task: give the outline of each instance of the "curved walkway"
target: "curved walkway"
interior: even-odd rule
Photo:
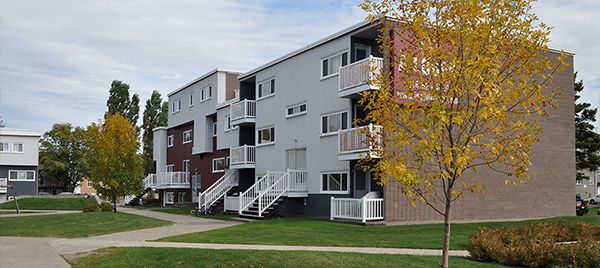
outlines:
[[[307,251],[344,252],[375,254],[395,254],[418,255],[441,256],[441,250],[400,248],[348,247],[314,246],[255,245],[232,244],[190,243],[164,242],[151,242],[147,240],[155,240],[160,238],[188,233],[212,230],[242,224],[239,222],[214,220],[183,215],[178,215],[152,211],[127,208],[120,208],[121,212],[170,221],[175,224],[168,226],[131,231],[84,238],[40,238],[18,237],[0,237],[0,260],[9,267],[69,267],[69,264],[60,256],[71,257],[97,249],[108,247],[138,247],[220,249],[258,250]],[[464,250],[450,250],[450,256],[468,256],[468,252]]]

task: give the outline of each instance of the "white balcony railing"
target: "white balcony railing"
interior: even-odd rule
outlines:
[[[255,164],[256,149],[255,146],[249,145],[244,145],[242,146],[230,148],[230,167],[235,168],[238,166],[242,165],[242,166]]]
[[[225,196],[224,199],[224,210],[227,211],[233,211],[238,212],[239,208],[239,196]]]
[[[331,197],[330,212],[330,220],[339,219],[358,220],[362,222],[380,220],[384,219],[384,198],[370,198],[364,197],[359,199],[355,198],[337,198]]]
[[[382,140],[383,126],[371,125],[343,130],[338,131],[338,154],[352,154],[370,152],[379,149],[382,144]]]
[[[371,83],[380,73],[383,68],[383,59],[371,56],[364,59],[347,65],[340,68],[339,77],[340,80],[339,85],[339,91],[347,90],[361,85],[365,85]]]
[[[149,174],[144,180],[144,184],[145,188],[149,187],[158,189],[173,188],[190,188],[189,172],[164,172],[166,173],[154,174]]]
[[[256,112],[256,104],[254,100],[245,99],[232,104],[230,110],[232,124],[236,122],[234,121],[255,120]]]

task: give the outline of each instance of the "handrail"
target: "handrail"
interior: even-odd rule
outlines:
[[[342,130],[338,131],[338,154],[344,154],[368,151],[374,151],[381,149],[382,141],[383,127],[378,125],[368,124],[370,125]],[[373,144],[370,142],[373,141]]]
[[[240,214],[253,203],[257,200],[261,192],[265,191],[268,188],[277,180],[274,180],[285,173],[283,172],[277,172],[267,171],[267,173],[257,181],[254,185],[249,188],[244,192],[240,194],[239,203],[240,201],[239,210]]]
[[[259,203],[258,216],[261,217],[263,212],[285,193],[287,192],[289,185],[289,179],[290,170],[286,171],[282,176],[263,192],[259,194],[258,199]]]
[[[199,194],[199,208],[207,207],[212,205],[224,195],[233,187],[238,184],[238,178],[236,170],[227,170],[223,176],[209,187],[203,192]]]
[[[251,164],[255,163],[256,148],[252,145],[244,145],[242,146],[234,147],[230,148],[230,165],[243,164]]]
[[[230,110],[231,118],[232,121],[244,118],[254,118],[256,115],[256,104],[254,100],[245,99],[234,103],[230,106]]]
[[[383,68],[383,58],[368,56],[370,57],[349,64],[345,66],[341,66],[339,72],[339,87],[338,91],[340,92],[353,87],[369,83],[371,83],[381,71]]]
[[[366,196],[360,199],[356,198],[337,198],[331,197],[330,208],[330,219],[332,220],[336,218],[358,220],[365,222],[368,220],[384,220],[384,198],[368,198]]]

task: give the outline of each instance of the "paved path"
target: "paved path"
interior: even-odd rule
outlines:
[[[398,248],[345,247],[264,245],[224,244],[163,242],[148,242],[159,238],[187,233],[204,231],[243,224],[239,222],[213,220],[182,215],[178,215],[145,210],[126,208],[120,208],[121,212],[170,221],[175,223],[169,226],[117,233],[85,238],[75,238],[71,239],[61,238],[0,237],[0,259],[3,265],[7,264],[7,267],[54,267],[61,268],[70,266],[61,256],[69,257],[97,249],[108,247],[158,247],[181,248],[214,249],[263,250],[271,250],[294,251],[300,250],[307,251],[346,252],[376,254],[397,254],[420,255],[441,256],[441,250]],[[468,256],[468,252],[463,250],[450,250],[450,256]]]
[[[21,214],[0,214],[0,218],[5,217],[14,217],[33,216],[41,216],[45,215],[62,214],[81,213],[81,211],[65,210],[20,210]],[[0,209],[0,212],[15,212],[15,210],[13,209]]]

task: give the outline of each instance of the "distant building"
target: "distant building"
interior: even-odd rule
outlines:
[[[97,190],[93,187],[92,183],[88,179],[84,177],[78,186],[75,188],[74,193],[76,194],[95,195],[97,194]]]
[[[38,187],[38,170],[39,148],[39,141],[41,134],[39,131],[31,130],[4,128],[0,128],[0,201],[14,195],[36,195]],[[6,184],[7,187],[2,186]]]
[[[576,194],[580,195],[581,197],[585,199],[593,197],[600,193],[600,181],[599,183],[600,175],[600,171],[592,172],[588,170],[584,170],[582,171],[578,171],[591,178],[587,180],[576,180]]]

